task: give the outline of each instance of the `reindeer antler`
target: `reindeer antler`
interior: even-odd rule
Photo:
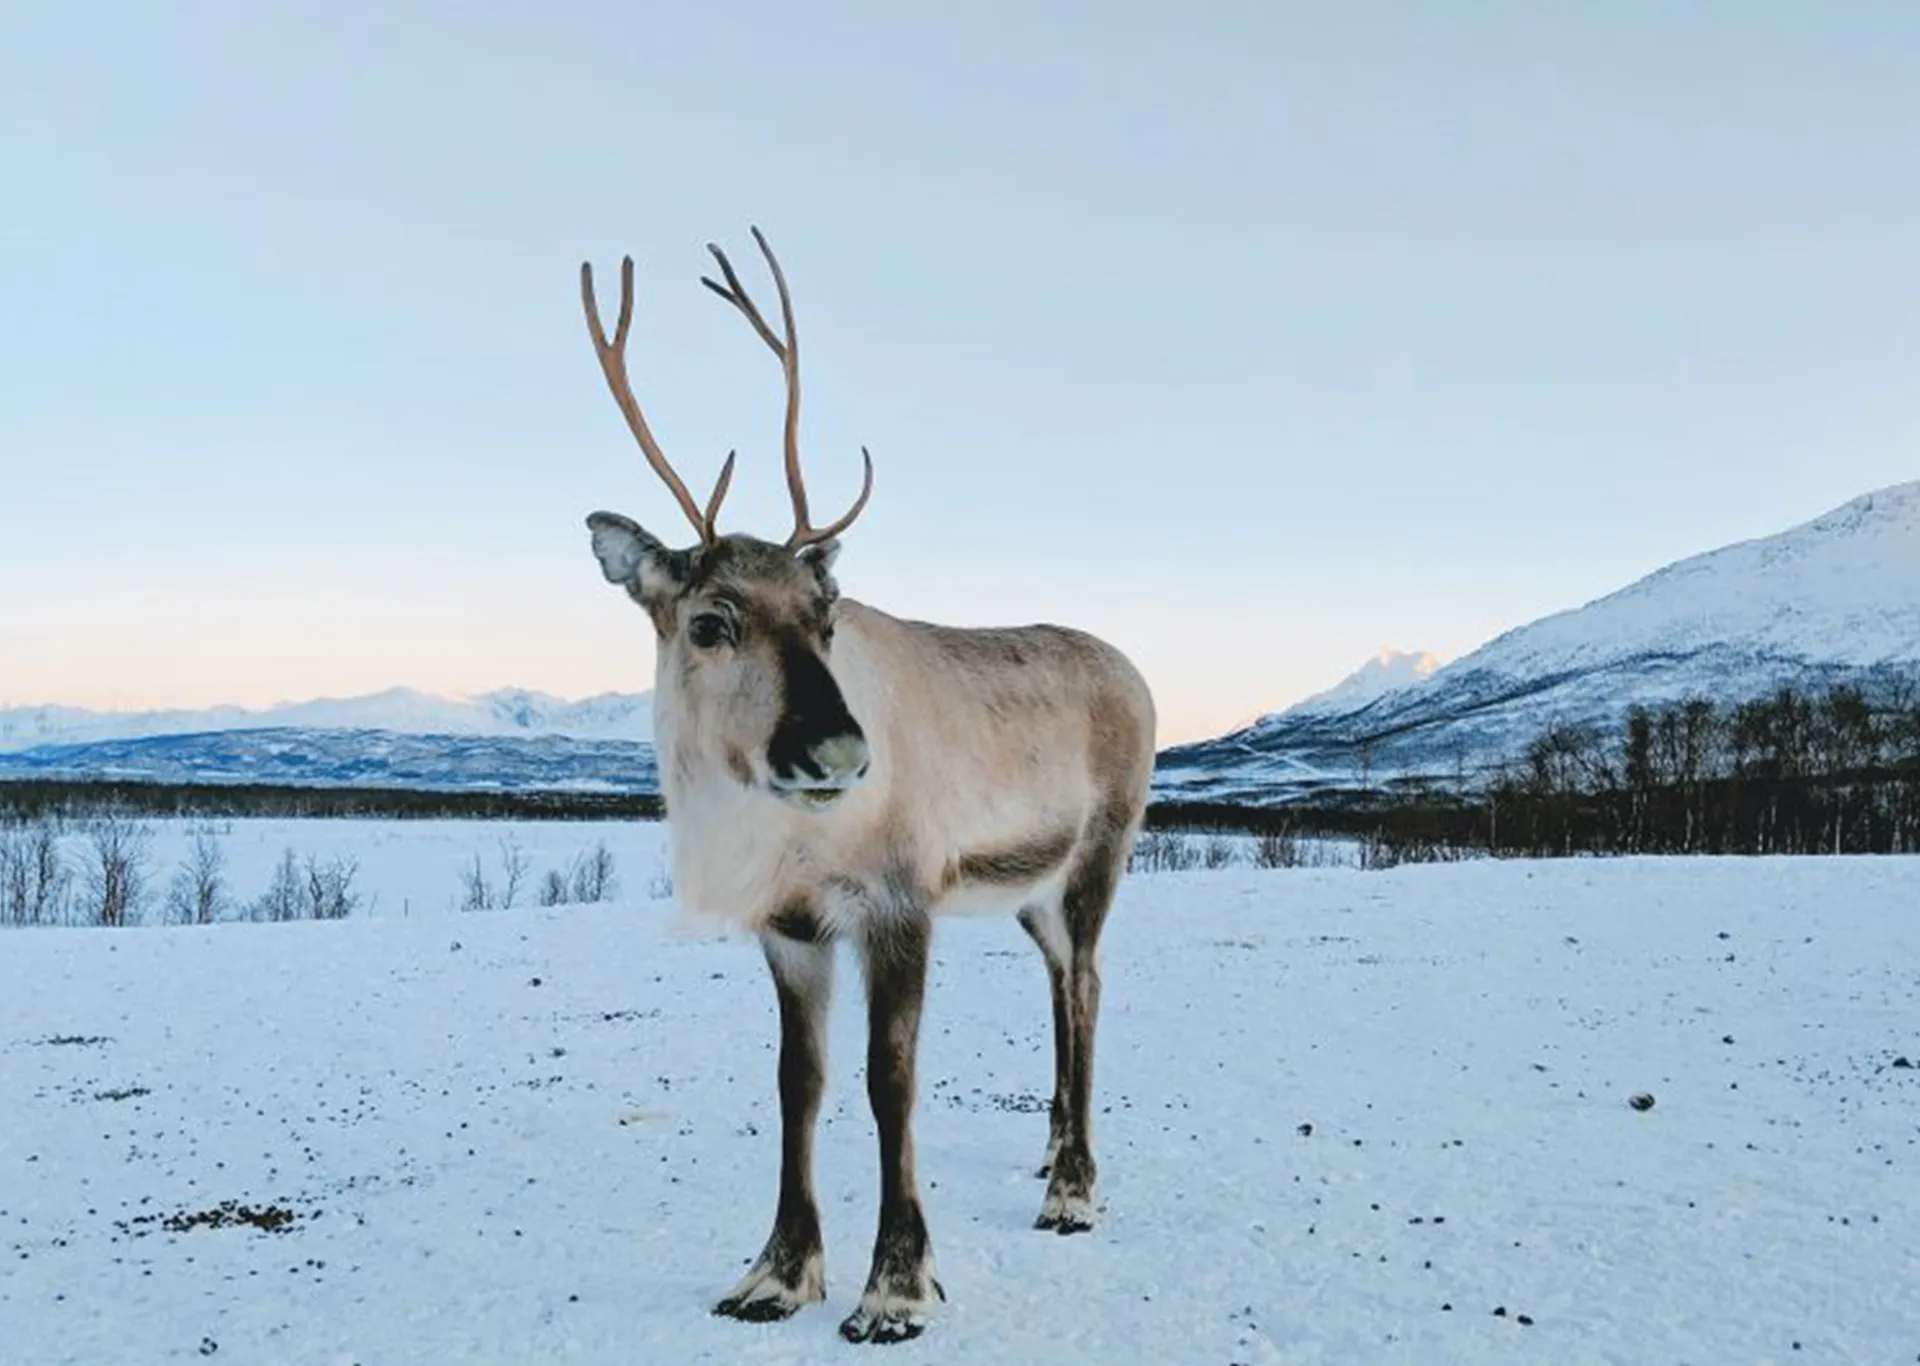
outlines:
[[[785,545],[795,550],[843,533],[863,510],[871,494],[873,474],[871,456],[863,446],[864,477],[862,490],[849,512],[823,529],[811,526],[807,494],[799,461],[798,434],[800,395],[797,333],[791,295],[782,269],[761,231],[756,226],[750,230],[770,268],[778,293],[784,325],[784,340],[776,335],[746,291],[725,253],[715,244],[707,244],[726,281],[725,286],[703,275],[702,283],[741,312],[781,362],[787,393],[784,433],[785,471],[795,515],[795,528]]]
[[[702,545],[711,545],[716,538],[716,516],[729,487],[735,463],[735,452],[730,452],[703,513],[658,444],[632,392],[624,352],[633,313],[633,259],[623,258],[621,270],[621,301],[613,341],[609,344],[598,312],[590,262],[581,264],[581,296],[593,344],[611,393],[653,470],[662,478],[701,537]]]

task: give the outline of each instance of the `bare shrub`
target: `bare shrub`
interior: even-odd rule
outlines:
[[[1288,869],[1300,866],[1302,862],[1301,841],[1289,824],[1262,830],[1253,849],[1255,866],[1262,869]]]
[[[495,909],[498,904],[498,896],[488,876],[484,862],[480,854],[475,852],[470,863],[461,870],[462,895],[457,908],[470,913]]]
[[[1144,872],[1187,871],[1199,866],[1201,856],[1191,839],[1181,832],[1166,830],[1149,830],[1142,833],[1136,842],[1129,864],[1130,870]]]
[[[674,894],[674,881],[671,868],[668,864],[662,862],[657,864],[649,879],[648,892],[652,900],[671,900]]]
[[[306,888],[295,852],[288,847],[277,864],[268,887],[249,909],[249,917],[255,921],[278,923],[301,919],[307,904]]]
[[[1359,869],[1370,871],[1386,870],[1405,864],[1451,863],[1477,857],[1476,851],[1461,846],[1431,839],[1398,835],[1376,830],[1360,837],[1358,853]]]
[[[34,923],[26,918],[25,909],[27,898],[25,851],[26,828],[0,824],[0,920],[13,925]]]
[[[80,913],[85,923],[111,928],[137,924],[144,905],[148,875],[147,855],[151,837],[150,828],[122,812],[110,811],[92,818],[84,825],[89,847],[83,873],[84,893]]]
[[[565,904],[570,900],[570,887],[567,875],[557,869],[549,869],[537,892],[539,905],[549,907]]]
[[[594,903],[611,899],[617,887],[614,857],[602,840],[590,851],[576,860],[573,867],[570,888],[572,899],[577,902]]]
[[[1201,846],[1200,854],[1202,865],[1209,870],[1217,870],[1229,867],[1238,862],[1236,845],[1230,837],[1216,832],[1208,836]]]
[[[230,900],[226,888],[224,851],[212,827],[204,824],[194,828],[191,847],[173,875],[166,901],[168,919],[175,923],[205,925],[224,919]]]
[[[461,892],[457,905],[459,910],[472,912],[511,908],[525,885],[531,862],[516,839],[510,835],[501,839],[498,844],[499,878],[497,882],[490,876],[483,857],[477,852],[461,872]]]
[[[306,861],[306,903],[304,909],[309,917],[316,920],[338,920],[347,918],[360,906],[360,897],[352,886],[358,870],[357,860],[341,855],[322,863],[310,855]]]

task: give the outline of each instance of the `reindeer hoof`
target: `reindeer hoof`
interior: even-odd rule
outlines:
[[[729,1297],[720,1301],[713,1309],[714,1316],[728,1317],[742,1322],[763,1323],[782,1321],[792,1316],[802,1306],[796,1301],[778,1297],[771,1297],[755,1300],[745,1300]]]
[[[1049,1231],[1065,1236],[1092,1231],[1096,1224],[1091,1215],[1055,1214],[1044,1212],[1035,1219],[1034,1228],[1043,1231]]]
[[[1096,1222],[1096,1210],[1092,1197],[1085,1195],[1069,1195],[1054,1191],[1050,1191],[1034,1224],[1035,1229],[1054,1232],[1063,1236],[1092,1231]]]
[[[891,1313],[874,1316],[862,1311],[857,1311],[842,1323],[839,1330],[842,1337],[850,1343],[889,1344],[908,1341],[920,1336],[927,1326],[924,1317],[909,1314]]]
[[[916,1298],[871,1289],[863,1297],[859,1307],[840,1325],[839,1334],[849,1343],[891,1344],[911,1340],[920,1336],[928,1326],[935,1301],[945,1301],[946,1293],[938,1280],[929,1278],[931,1297],[924,1296]]]
[[[789,1267],[790,1276],[782,1276],[771,1259],[763,1257],[739,1284],[714,1306],[712,1314],[745,1322],[767,1323],[788,1319],[802,1308],[825,1299],[824,1259],[818,1252],[799,1259],[797,1266]]]

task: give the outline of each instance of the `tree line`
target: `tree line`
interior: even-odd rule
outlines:
[[[1814,692],[1784,686],[1766,697],[1730,704],[1696,696],[1660,706],[1630,706],[1613,726],[1552,724],[1535,737],[1517,760],[1478,783],[1398,780],[1372,791],[1337,793],[1279,807],[1255,808],[1213,803],[1158,804],[1148,812],[1148,827],[1175,830],[1227,829],[1359,841],[1366,866],[1449,859],[1471,854],[1542,857],[1587,854],[1784,854],[1920,852],[1920,687],[1902,681],[1871,692],[1850,684]]]
[[[665,811],[657,795],[617,792],[455,790],[226,783],[171,783],[140,780],[26,777],[0,779],[0,822],[55,816],[78,818],[104,810],[156,817],[248,818],[360,818],[601,820],[622,818],[659,819]]]
[[[1873,694],[1848,684],[1814,694],[1784,686],[1769,696],[1728,706],[1698,696],[1660,707],[1633,706],[1612,731],[1564,724],[1551,726],[1530,743],[1520,763],[1488,784],[1480,804],[1486,844],[1493,852],[1518,854],[1621,853],[1779,854],[1920,852],[1920,690],[1905,682]]]

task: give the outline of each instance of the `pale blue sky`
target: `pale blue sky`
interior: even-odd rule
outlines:
[[[840,562],[846,591],[899,613],[967,622],[1070,620],[1110,635],[1147,669],[1173,740],[1215,730],[1327,684],[1384,644],[1460,654],[1501,629],[1600,594],[1678,555],[1781,528],[1920,467],[1920,4],[1880,3],[807,4],[68,3],[8,9],[0,41],[0,701],[134,706],[270,700],[404,684],[455,692],[515,683],[570,694],[647,686],[652,654],[641,615],[598,579],[580,518],[604,506],[687,536],[605,395],[577,309],[577,263],[638,258],[634,380],[667,450],[702,494],[730,445],[743,451],[727,526],[784,534],[777,367],[739,320],[697,285],[709,239],[755,266],[747,224],[769,232],[797,293],[807,388],[805,444],[817,507],[838,509],[857,487],[859,444],[874,449],[877,493]]]

